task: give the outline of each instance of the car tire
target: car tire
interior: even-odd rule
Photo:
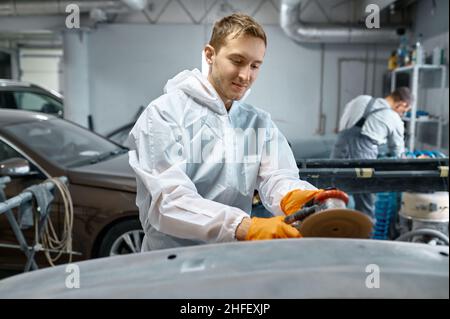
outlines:
[[[141,247],[144,234],[139,219],[131,219],[120,222],[109,229],[100,244],[98,253],[98,257],[104,257],[117,255],[121,255],[140,252]]]

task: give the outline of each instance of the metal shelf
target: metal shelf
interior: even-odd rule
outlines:
[[[391,92],[395,90],[396,86],[396,74],[401,73],[409,73],[413,76],[410,81],[410,88],[413,95],[413,100],[411,106],[411,118],[407,119],[403,118],[404,121],[409,123],[408,131],[409,135],[408,147],[410,151],[415,151],[416,125],[418,123],[438,123],[438,131],[436,145],[440,150],[442,146],[442,127],[444,124],[442,118],[426,119],[416,118],[417,105],[419,89],[419,72],[433,72],[437,71],[441,72],[441,83],[440,87],[442,92],[441,101],[441,114],[443,114],[445,106],[444,105],[444,101],[445,87],[447,70],[445,65],[430,65],[424,64],[422,65],[417,65],[401,67],[392,71],[391,76]]]
[[[439,118],[427,118],[419,117],[417,118],[416,119],[416,123],[438,123],[438,124],[442,122],[443,121]],[[407,117],[403,117],[402,120],[406,122],[410,122],[411,120],[411,118]]]
[[[400,67],[395,69],[392,71],[397,73],[402,72],[412,72],[416,69],[424,70],[425,71],[429,70],[430,71],[437,70],[441,70],[445,68],[445,66],[441,65],[432,65],[422,64],[424,65],[419,65]]]

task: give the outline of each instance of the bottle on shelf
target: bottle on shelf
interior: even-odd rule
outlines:
[[[417,41],[415,45],[415,48],[413,52],[413,65],[421,65],[425,62],[424,61],[423,47],[421,42],[422,38],[422,34],[419,34]]]
[[[396,51],[392,51],[391,55],[388,60],[388,70],[391,71],[395,70],[397,67],[397,53]]]
[[[399,46],[397,50],[397,65],[398,67],[402,67],[406,65],[406,62],[408,62],[408,40],[406,35],[402,35],[400,38],[400,41]]]

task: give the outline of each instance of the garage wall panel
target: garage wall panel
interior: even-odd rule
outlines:
[[[181,27],[174,25],[170,26],[152,25],[141,26],[135,25],[104,25],[90,35],[89,42],[89,98],[96,131],[106,133],[132,120],[135,113],[141,105],[146,106],[154,99],[163,94],[163,87],[167,81],[183,69],[201,68],[201,49],[203,45],[203,26],[187,25]]]

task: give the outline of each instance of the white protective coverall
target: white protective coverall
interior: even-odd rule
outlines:
[[[239,101],[234,101],[229,112],[211,84],[199,70],[183,71],[167,82],[164,95],[151,102],[138,119],[129,136],[129,163],[135,172],[137,181],[137,192],[136,203],[139,208],[141,221],[145,234],[142,251],[209,243],[236,241],[235,232],[242,219],[251,213],[254,190],[258,190],[264,206],[275,215],[282,215],[280,202],[284,195],[295,189],[317,189],[310,184],[299,179],[298,169],[292,152],[285,138],[279,131],[268,113]]]

